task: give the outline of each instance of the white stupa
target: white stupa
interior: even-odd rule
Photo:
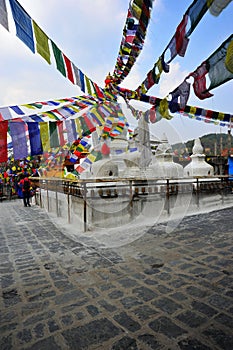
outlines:
[[[158,178],[183,178],[183,166],[173,161],[173,152],[171,147],[165,134],[162,134],[162,139],[159,144],[155,152],[153,152],[152,163],[150,166],[151,169],[153,169],[153,177]]]
[[[203,152],[203,148],[202,146],[199,138],[197,138],[194,143],[193,150],[192,148],[193,153],[191,156],[191,161],[184,169],[184,177],[203,176],[209,176],[214,174],[214,170],[212,166],[205,161],[205,155]]]

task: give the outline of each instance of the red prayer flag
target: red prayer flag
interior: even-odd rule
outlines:
[[[104,96],[101,90],[97,84],[93,82],[94,86],[95,89],[98,97],[100,98],[104,98]]]
[[[3,162],[7,162],[8,159],[7,154],[7,137],[8,125],[8,121],[1,121],[0,124],[0,163]]]
[[[72,69],[71,60],[70,62],[69,57],[68,59],[64,53],[63,52],[63,57],[65,62],[67,74],[68,79],[74,84],[74,78]]]
[[[63,123],[64,122],[60,121],[55,122],[57,123],[58,131],[59,133],[60,145],[63,146],[65,145],[65,141],[63,131]]]

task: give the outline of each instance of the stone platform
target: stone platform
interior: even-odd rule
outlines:
[[[184,218],[172,232],[168,233],[164,223],[154,225],[136,240],[126,245],[113,248],[105,248],[97,244],[93,237],[87,233],[80,235],[69,234],[69,227],[59,227],[47,214],[44,210],[35,205],[25,208],[20,200],[0,202],[0,272],[1,282],[0,305],[0,349],[61,350],[69,349],[78,350],[87,349],[134,350],[165,349],[198,350],[233,349],[233,270],[232,266],[233,250],[233,217],[231,208]]]

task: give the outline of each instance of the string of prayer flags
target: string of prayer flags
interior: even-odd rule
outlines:
[[[223,42],[220,47],[193,72],[188,75],[188,77],[192,76],[194,79],[193,86],[194,92],[197,97],[202,100],[214,96],[209,91],[219,86],[233,78],[233,72],[231,72],[231,65],[233,68],[233,34],[228,39]],[[206,77],[207,73],[210,81],[210,84],[208,88],[206,86]]]
[[[110,83],[115,83],[119,84],[129,73],[141,51],[142,50],[145,37],[150,18],[152,8],[153,0],[134,0],[130,2],[126,20],[125,25],[123,31],[123,35],[120,47],[113,74],[114,76],[108,75],[105,80],[106,87],[108,87]]]
[[[168,44],[165,49],[160,56],[152,69],[148,72],[146,77],[140,85],[136,90],[137,92],[145,94],[154,84],[158,84],[162,72],[168,73],[169,69],[169,63],[178,55],[184,57],[186,52],[189,41],[189,37],[192,33],[202,18],[211,6],[215,4],[219,3],[219,0],[194,0],[187,10],[184,14],[181,21],[177,27],[175,33]],[[229,2],[227,1],[223,8],[225,8]]]
[[[193,86],[194,92],[197,97],[202,100],[214,96],[208,91],[224,83],[233,78],[233,34],[227,40],[223,42],[219,48],[194,71],[188,75],[188,76],[176,89],[171,92],[172,99],[169,103],[169,108],[172,113],[174,113],[180,110],[184,110],[189,97],[190,91],[190,83],[187,82],[187,78],[192,77],[194,78]],[[210,81],[210,85],[207,89],[206,84],[206,77],[207,73]]]
[[[65,77],[69,79],[73,84],[78,85],[83,92],[87,92],[91,95],[94,95],[99,98],[105,98],[103,91],[100,87],[85,75],[62,51],[53,40],[48,37],[47,35],[29,15],[19,3],[17,0],[9,0],[16,29],[16,34],[29,48],[34,54],[36,45],[36,52],[42,56],[50,65],[51,63],[50,45],[51,43],[52,50],[56,65],[57,70]],[[8,31],[8,20],[5,0],[0,0],[0,22]]]
[[[5,29],[9,31],[8,17],[6,5],[5,0],[0,0],[0,23]]]
[[[202,108],[186,105],[182,110],[178,102],[174,111],[172,104],[166,98],[162,100],[158,97],[145,95],[143,94],[139,95],[135,95],[134,92],[124,88],[116,87],[123,96],[124,92],[126,94],[125,99],[127,106],[131,111],[134,117],[138,120],[142,116],[143,112],[136,109],[129,104],[128,99],[134,99],[138,100],[152,104],[155,108],[156,114],[156,119],[160,120],[163,117],[170,119],[173,117],[169,114],[169,109],[171,113],[178,113],[182,115],[186,114],[193,117],[194,119],[198,118],[202,116],[210,115],[210,111],[207,112],[207,110]],[[215,111],[211,111],[211,121],[215,122],[221,120],[224,126],[229,125],[231,120],[233,121],[233,115],[226,113]],[[149,113],[147,110],[147,119],[150,120],[149,116],[148,118]]]

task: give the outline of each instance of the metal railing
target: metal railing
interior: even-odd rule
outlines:
[[[12,196],[12,191],[13,185],[9,183],[5,184],[7,183],[1,183],[0,186],[0,201],[2,201],[4,199],[11,200]]]
[[[56,213],[58,217],[58,193],[64,193],[67,197],[67,211],[68,223],[70,223],[71,213],[70,202],[71,204],[70,196],[81,198],[83,201],[83,210],[84,232],[87,230],[87,214],[88,206],[87,199],[127,197],[129,204],[129,208],[132,208],[134,200],[155,195],[165,198],[166,202],[166,208],[168,215],[170,212],[170,198],[181,193],[191,193],[195,195],[196,201],[198,207],[201,193],[217,193],[221,194],[223,202],[226,195],[232,193],[233,181],[229,181],[229,176],[209,176],[203,177],[199,176],[192,178],[146,179],[144,178],[138,179],[132,178],[115,178],[93,179],[77,179],[77,180],[53,178],[31,178],[31,180],[37,188],[36,195],[36,204],[42,206],[41,190],[46,191],[47,203],[47,210],[50,211],[49,191],[55,192],[56,208]]]

